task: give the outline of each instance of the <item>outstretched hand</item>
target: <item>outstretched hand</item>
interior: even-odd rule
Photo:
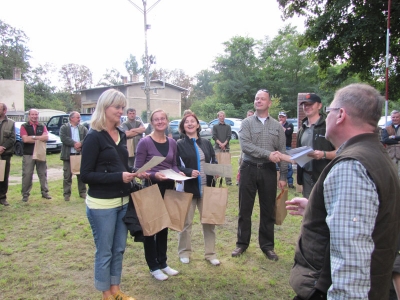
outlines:
[[[299,215],[304,216],[305,209],[308,203],[308,199],[304,198],[296,197],[291,200],[286,201],[286,208],[289,212],[289,214],[294,215]]]

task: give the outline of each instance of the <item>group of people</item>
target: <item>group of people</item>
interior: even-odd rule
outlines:
[[[392,276],[397,290],[400,273],[394,269],[392,275],[393,264],[399,257],[398,244],[400,229],[400,188],[397,146],[400,142],[397,132],[400,122],[400,112],[392,112],[392,124],[383,130],[382,140],[388,147],[383,147],[377,133],[377,125],[381,114],[383,99],[377,90],[366,84],[352,84],[337,91],[333,100],[323,114],[321,99],[315,94],[307,94],[300,104],[306,115],[297,137],[297,146],[311,146],[314,150],[310,155],[314,160],[298,169],[298,179],[303,185],[303,198],[295,198],[287,201],[287,208],[292,215],[303,215],[303,220],[289,281],[296,294],[295,299],[387,299]],[[75,121],[80,118],[75,112],[70,115],[70,129],[61,134],[70,147],[69,155],[81,152],[82,162],[79,180],[89,185],[88,191],[81,189],[79,194],[86,197],[87,216],[91,226],[96,247],[95,262],[95,287],[103,293],[103,299],[133,299],[120,290],[123,257],[128,231],[122,219],[126,213],[134,178],[144,179],[146,185],[157,183],[162,196],[167,189],[174,189],[175,182],[159,171],[169,168],[183,175],[194,177],[184,183],[184,192],[194,193],[183,231],[178,234],[178,255],[182,263],[190,263],[191,251],[191,230],[196,206],[201,214],[203,187],[212,185],[212,177],[204,174],[204,163],[216,163],[215,150],[229,150],[229,130],[223,127],[224,113],[217,113],[225,140],[215,137],[219,149],[214,149],[208,140],[200,138],[200,124],[194,112],[186,114],[179,125],[183,138],[177,142],[164,134],[168,124],[167,114],[161,108],[153,111],[150,118],[153,132],[137,142],[133,163],[128,159],[127,138],[133,139],[143,130],[140,125],[120,130],[120,118],[127,103],[125,96],[117,90],[109,89],[100,96],[91,124],[92,130],[80,132]],[[233,258],[242,255],[250,245],[251,231],[251,217],[257,192],[261,209],[258,235],[260,249],[270,261],[279,260],[274,248],[274,211],[277,189],[283,189],[287,184],[288,163],[294,163],[286,153],[287,141],[284,124],[271,117],[268,111],[272,103],[269,90],[257,90],[254,101],[255,113],[242,121],[239,138],[243,154],[240,167],[239,206],[236,248],[232,252]],[[167,265],[168,228],[153,235],[144,237],[144,253],[151,275],[159,281],[180,273]],[[202,224],[205,248],[204,257],[214,266],[220,265],[215,250],[215,225]],[[32,145],[36,139],[45,140],[46,130],[35,122],[35,111],[31,111],[29,124],[23,127],[28,134],[22,139]],[[154,156],[166,157],[162,163],[143,173],[135,172]],[[4,115],[6,109],[3,104],[0,110],[0,132],[10,129],[13,125]],[[3,143],[0,149],[2,159],[7,159],[7,147]],[[64,197],[68,197],[68,183],[64,184]],[[48,191],[42,185],[42,196],[48,196]],[[34,163],[24,156],[27,166]],[[277,180],[277,163],[281,171]],[[23,195],[29,196],[29,185]],[[0,193],[0,199],[4,204],[4,196]],[[83,145],[81,133],[85,135]],[[64,181],[71,178],[64,175]]]

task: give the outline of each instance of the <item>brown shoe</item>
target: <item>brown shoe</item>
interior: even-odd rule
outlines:
[[[64,196],[64,200],[66,201],[70,201],[70,196]]]
[[[279,258],[276,253],[272,250],[266,250],[264,253],[268,259],[274,261],[278,261]]]
[[[238,247],[234,249],[231,254],[233,258],[234,257],[238,257],[239,256],[247,250],[244,248],[243,248]]]
[[[0,201],[0,205],[1,204],[5,206],[9,206],[9,204],[6,199],[1,199]]]

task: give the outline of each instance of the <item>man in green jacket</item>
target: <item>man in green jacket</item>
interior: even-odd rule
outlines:
[[[71,171],[70,156],[73,155],[81,155],[81,151],[82,143],[88,131],[86,127],[80,124],[80,115],[77,111],[70,112],[69,120],[70,122],[61,126],[60,131],[60,138],[62,142],[62,148],[60,158],[63,162],[63,172],[64,176],[63,183],[63,193],[65,201],[69,201],[71,195],[72,175]],[[81,198],[86,198],[86,185],[81,181],[79,173],[77,176],[78,187],[79,193]]]

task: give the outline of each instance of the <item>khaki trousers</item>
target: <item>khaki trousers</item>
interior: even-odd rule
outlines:
[[[32,188],[33,172],[36,165],[36,171],[40,182],[41,188],[41,192],[42,196],[47,195],[49,191],[47,181],[47,163],[44,161],[33,160],[31,155],[23,155],[22,166],[22,190],[21,192],[23,197],[29,197]]]
[[[201,219],[202,203],[202,198],[194,198],[193,199],[186,218],[183,231],[178,234],[178,253],[180,258],[190,258],[192,250],[191,243],[191,237],[193,220],[195,211],[197,206],[200,213],[200,217]],[[209,224],[202,224],[203,230],[203,234],[205,247],[205,251],[204,253],[205,259],[210,260],[217,258],[215,251],[215,225]]]

